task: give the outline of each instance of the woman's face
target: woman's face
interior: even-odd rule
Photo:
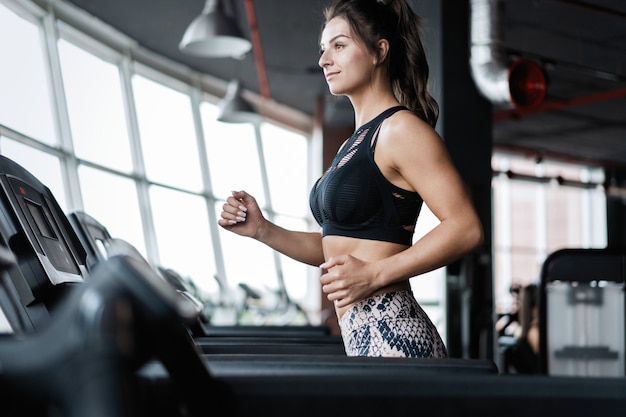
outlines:
[[[323,70],[330,92],[334,95],[352,95],[371,81],[371,76],[375,63],[375,58],[354,36],[347,21],[340,17],[335,17],[327,23],[322,33],[321,40],[321,54],[318,64]]]

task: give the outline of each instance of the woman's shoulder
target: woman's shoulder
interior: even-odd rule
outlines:
[[[422,178],[434,169],[439,168],[435,164],[440,161],[445,153],[445,145],[442,139],[430,125],[413,113],[408,111],[398,111],[384,122],[379,133],[375,154],[375,160],[383,173],[391,182],[402,188],[409,190],[417,190],[416,182],[409,182],[408,178]]]
[[[385,120],[381,126],[380,135],[380,141],[392,141],[397,145],[402,143],[413,144],[417,141],[441,140],[437,132],[426,122],[414,113],[408,109],[404,109],[396,112]]]

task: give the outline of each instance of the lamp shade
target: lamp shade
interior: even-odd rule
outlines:
[[[251,48],[251,42],[243,36],[239,28],[235,19],[225,14],[220,0],[207,0],[204,8],[201,14],[192,21],[185,32],[178,48],[183,52],[193,55],[203,57],[232,57],[239,58],[246,54]]]
[[[226,95],[223,98],[218,105],[219,109],[217,120],[226,123],[255,123],[261,120],[261,116],[257,113],[249,102],[245,101],[241,95],[241,85],[239,80],[234,80],[229,83]]]

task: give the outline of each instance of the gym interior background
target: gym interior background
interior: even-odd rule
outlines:
[[[215,324],[245,320],[256,325],[305,322],[333,322],[318,285],[319,270],[298,264],[252,241],[231,236],[216,227],[220,207],[232,189],[245,189],[256,196],[268,216],[284,227],[311,230],[317,228],[308,211],[308,191],[313,180],[319,176],[339,144],[353,129],[346,102],[329,97],[316,66],[322,1],[263,0],[227,2],[247,37],[260,36],[254,51],[236,59],[189,57],[177,49],[185,28],[203,7],[203,0],[110,0],[104,1],[0,0],[0,152],[21,164],[49,186],[65,211],[82,209],[106,225],[112,234],[133,243],[148,259],[190,278],[205,298]],[[494,328],[497,317],[512,310],[511,286],[537,283],[545,257],[559,249],[621,247],[625,242],[624,182],[626,123],[626,5],[619,1],[528,1],[483,2],[507,7],[492,11],[486,23],[502,25],[489,39],[493,60],[506,66],[520,57],[534,61],[546,76],[546,97],[542,104],[526,109],[515,103],[491,102],[473,80],[471,62],[475,26],[481,22],[466,2],[414,2],[416,10],[426,18],[433,90],[442,110],[438,129],[472,192],[488,236],[483,248],[455,264],[411,281],[417,296],[441,331],[453,357],[496,358],[498,351]],[[235,124],[218,121],[219,104],[234,79],[241,82],[243,96],[257,109],[258,119]],[[261,308],[243,319],[235,314],[245,294],[242,284],[261,293]],[[416,239],[436,223],[426,209],[419,221]],[[305,318],[283,308],[285,294],[306,312]]]

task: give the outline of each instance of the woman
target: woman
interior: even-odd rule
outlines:
[[[420,37],[420,20],[405,0],[380,1],[372,0],[338,0],[325,9],[325,23],[321,36],[321,55],[319,61],[331,93],[349,97],[354,109],[356,130],[339,150],[331,166],[312,188],[310,199],[311,211],[322,228],[321,233],[289,231],[266,220],[253,197],[243,191],[233,192],[224,206],[219,224],[226,229],[243,236],[251,237],[288,256],[311,265],[319,265],[324,272],[321,277],[322,291],[335,305],[347,356],[447,357],[447,351],[435,327],[416,301],[410,288],[409,279],[451,263],[479,246],[483,239],[482,227],[462,180],[453,165],[443,142],[434,129],[438,116],[438,106],[427,90],[428,66]],[[423,202],[441,221],[434,229],[413,244],[413,231]]]

